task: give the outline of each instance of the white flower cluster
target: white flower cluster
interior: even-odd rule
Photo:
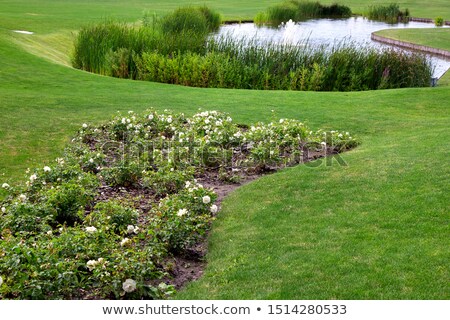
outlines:
[[[97,267],[98,265],[103,264],[101,265],[105,266],[106,262],[103,258],[99,258],[96,260],[89,260],[86,264],[86,265],[90,272],[91,271]]]
[[[91,227],[86,227],[85,230],[86,232],[92,234],[96,232],[97,232],[97,228],[93,226],[89,226]]]
[[[202,184],[198,183],[196,179],[195,178],[192,182],[190,181],[186,181],[185,184],[185,188],[189,191],[187,192],[192,193],[197,190],[202,189],[204,188]]]
[[[182,209],[180,209],[177,214],[177,216],[181,217],[187,214],[188,212],[188,210],[184,208]]]
[[[188,125],[181,130],[176,132],[176,139],[181,143],[189,140],[183,137],[189,137],[197,141],[201,141],[206,144],[213,142],[221,144],[236,141],[239,139],[234,135],[240,130],[232,122],[232,118],[227,115],[227,114],[216,111],[204,111],[196,114],[187,120]]]
[[[131,244],[131,240],[128,238],[124,238],[120,243],[120,244],[122,247],[127,246]]]
[[[138,226],[128,225],[127,228],[127,233],[130,234],[137,234],[139,230],[139,227]]]

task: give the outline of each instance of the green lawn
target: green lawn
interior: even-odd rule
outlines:
[[[298,166],[263,178],[239,189],[226,200],[211,233],[208,266],[204,277],[176,296],[185,299],[274,299],[449,299],[450,215],[448,150],[450,146],[448,101],[450,97],[450,87],[345,93],[292,92],[202,89],[107,78],[66,67],[70,32],[85,23],[113,15],[131,22],[139,19],[144,8],[163,12],[185,3],[211,4],[228,18],[251,18],[274,1],[145,1],[71,1],[29,1],[0,1],[0,176],[0,182],[21,180],[27,167],[50,162],[59,155],[73,132],[84,122],[97,122],[109,119],[116,110],[142,110],[152,106],[158,109],[168,108],[193,114],[198,108],[228,111],[239,122],[270,120],[272,108],[279,117],[290,117],[305,120],[313,128],[324,127],[350,131],[360,137],[363,145],[342,156],[348,166],[339,166],[335,160],[332,166]],[[450,9],[445,1],[418,2],[410,0],[408,6],[414,16],[450,16]],[[38,32],[36,41],[8,31],[12,29],[24,29]],[[361,9],[363,1],[341,2]]]
[[[376,34],[385,37],[389,38],[427,46],[446,50],[450,52],[450,28],[442,28],[440,29],[393,29],[383,30],[376,32]]]

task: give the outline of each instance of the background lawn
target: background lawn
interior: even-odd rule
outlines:
[[[450,51],[450,28],[437,28],[435,29],[428,29],[424,30],[418,29],[393,29],[383,30],[376,32],[376,34],[385,37],[389,38],[418,44]]]
[[[90,74],[67,67],[71,33],[84,24],[112,16],[129,21],[139,20],[145,8],[161,13],[185,4],[206,4],[218,10],[227,18],[251,18],[275,1],[132,1],[0,1],[0,176],[0,181],[14,182],[22,179],[26,168],[51,162],[61,153],[65,144],[83,122],[98,122],[109,119],[118,109],[140,111],[149,107],[168,108],[192,114],[200,108],[230,112],[236,121],[247,122],[272,119],[271,109],[280,117],[290,117],[305,120],[313,128],[323,127],[350,131],[362,140],[362,146],[342,156],[348,166],[340,166],[334,159],[330,167],[319,161],[316,166],[298,166],[263,178],[237,190],[225,202],[211,234],[208,266],[204,277],[179,294],[177,298],[202,299],[449,299],[450,228],[449,169],[449,111],[450,87],[344,93],[291,92],[202,89],[116,79]],[[450,17],[450,7],[443,1],[399,1],[401,8],[408,6],[413,16],[433,18],[437,16]],[[353,1],[339,1],[357,12],[378,1]],[[15,34],[10,31],[19,29],[38,32],[31,36]]]

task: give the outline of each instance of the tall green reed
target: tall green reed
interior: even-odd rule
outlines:
[[[410,14],[408,8],[401,12],[399,5],[395,3],[392,3],[388,5],[378,5],[370,6],[366,15],[369,19],[373,20],[382,21],[390,23],[404,22],[408,22]]]
[[[395,50],[378,50],[371,48],[364,48],[354,44],[339,44],[329,47],[314,47],[305,42],[294,44],[280,44],[272,42],[262,45],[255,39],[247,39],[235,40],[230,37],[213,38],[202,28],[211,29],[208,21],[219,21],[202,8],[189,8],[175,11],[177,16],[186,15],[185,20],[174,21],[171,15],[161,19],[147,19],[147,23],[139,27],[119,22],[109,21],[82,28],[78,34],[75,43],[73,62],[74,67],[97,73],[116,77],[138,79],[203,87],[258,89],[336,91],[365,90],[419,86],[429,86],[432,72],[430,65],[424,57],[418,54],[410,54]]]
[[[289,20],[300,21],[313,18],[339,18],[350,17],[352,13],[350,8],[346,6],[336,4],[328,5],[323,5],[318,2],[290,0],[270,7],[264,12],[259,12],[255,18],[255,23],[260,24],[266,24],[276,26]]]
[[[156,53],[145,53],[139,60],[139,79],[201,87],[211,87],[253,89],[340,91],[371,90],[385,88],[396,88],[416,86],[429,86],[431,75],[431,67],[424,57],[418,54],[411,54],[395,50],[379,50],[372,48],[362,48],[356,44],[346,43],[337,44],[331,47],[313,47],[304,42],[294,45],[274,44],[262,46],[253,39],[236,41],[227,37],[213,40],[208,43],[208,52],[204,55],[190,52],[169,57]]]

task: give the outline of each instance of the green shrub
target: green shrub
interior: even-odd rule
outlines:
[[[47,204],[55,209],[56,213],[54,219],[54,223],[62,225],[65,224],[71,226],[82,221],[84,214],[85,207],[93,200],[93,194],[86,189],[82,184],[69,183],[65,183],[57,188],[48,190],[46,197],[47,199]]]
[[[128,233],[126,228],[130,225],[135,226],[137,223],[137,219],[139,215],[138,211],[132,209],[126,205],[116,200],[112,200],[108,201],[100,202],[95,205],[94,209],[85,219],[85,225],[90,226],[94,226],[99,229],[104,229],[106,227],[118,234],[126,235]]]
[[[130,161],[121,161],[114,166],[102,170],[102,176],[106,184],[113,187],[135,187],[139,186],[139,182],[142,175],[142,171],[143,169],[138,162]]]
[[[437,17],[434,22],[435,22],[435,25],[439,27],[440,27],[444,25],[444,19],[441,17]]]
[[[197,242],[206,232],[209,228],[213,212],[211,208],[216,198],[215,194],[196,182],[189,182],[178,194],[172,195],[167,197],[161,201],[157,208],[152,211],[154,215],[150,223],[152,227],[152,235],[156,237],[160,242],[165,244],[168,250],[175,253],[181,252]]]
[[[25,237],[34,235],[52,230],[50,226],[54,220],[55,212],[54,208],[42,204],[22,203],[16,203],[7,208],[7,214],[0,219],[0,230],[8,230],[13,234],[20,234]]]
[[[143,186],[152,190],[156,193],[157,196],[164,196],[176,193],[180,191],[185,185],[186,181],[191,180],[194,178],[192,170],[176,170],[172,167],[173,168],[163,167],[165,168],[160,168],[156,171],[150,171],[145,173],[143,180]]]
[[[236,125],[228,114],[215,111],[202,111],[190,117],[167,110],[162,113],[150,110],[140,114],[117,114],[112,120],[96,127],[84,123],[72,141],[63,158],[57,159],[56,164],[32,170],[24,185],[10,186],[5,182],[2,186],[7,196],[0,204],[0,274],[3,282],[0,288],[0,299],[163,299],[174,293],[174,287],[166,282],[174,268],[167,263],[175,254],[184,255],[205,237],[218,208],[215,203],[217,196],[213,191],[201,185],[199,180],[204,178],[237,181],[243,174],[265,169],[269,166],[280,167],[301,163],[303,150],[318,151],[325,143],[330,150],[337,151],[356,146],[358,142],[347,133],[334,131],[313,131],[297,120],[281,119],[268,124],[260,123],[250,126]],[[104,166],[95,173],[87,164],[90,158]],[[144,144],[153,146],[143,155],[139,150]],[[319,67],[311,73],[323,75],[323,68]],[[105,147],[103,152],[96,152],[109,143],[115,147]],[[124,133],[128,138],[117,137],[118,132]],[[203,167],[216,164],[217,168]]]

